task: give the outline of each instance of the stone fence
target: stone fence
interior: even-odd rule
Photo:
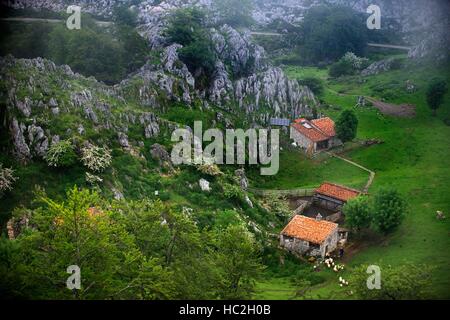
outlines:
[[[275,195],[281,197],[281,196],[300,197],[313,196],[314,192],[316,188],[302,188],[298,189],[280,190],[271,190],[252,188],[247,188],[249,189],[247,190],[256,195],[262,196],[266,196]]]

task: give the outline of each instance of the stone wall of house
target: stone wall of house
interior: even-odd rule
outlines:
[[[280,239],[280,246],[288,250],[289,251],[294,252],[299,254],[303,254],[307,252],[310,249],[308,241],[305,241],[291,237],[286,236],[281,234]]]
[[[339,239],[338,231],[337,227],[334,232],[321,244],[320,249],[320,253],[322,257],[325,257],[326,253],[334,251],[337,247]]]
[[[313,146],[313,142],[309,139],[296,130],[295,128],[291,126],[290,129],[290,138],[296,142],[298,146],[306,150],[307,150]],[[314,149],[315,151],[315,147],[314,145]]]

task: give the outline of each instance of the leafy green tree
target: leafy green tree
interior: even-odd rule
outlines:
[[[432,270],[429,266],[408,263],[396,266],[384,265],[380,265],[381,277],[381,284],[380,289],[369,290],[367,286],[367,281],[369,276],[367,273],[367,265],[360,266],[359,268],[352,270],[352,275],[349,280],[350,286],[357,298],[367,300],[410,300],[425,299],[429,297],[429,291],[432,284],[431,280]]]
[[[357,134],[358,120],[355,114],[352,110],[344,110],[341,114],[336,123],[336,133],[339,139],[345,142],[351,141],[355,138]]]
[[[436,116],[437,111],[442,104],[445,95],[448,90],[447,83],[443,80],[438,79],[434,79],[429,85],[427,89],[426,96],[427,102],[429,106],[432,110],[433,111],[433,115]]]
[[[221,299],[249,299],[254,289],[255,280],[263,269],[259,259],[255,241],[251,234],[242,225],[230,225],[229,227],[218,234],[215,243],[217,248],[215,261],[221,278],[218,289],[218,294]]]
[[[143,201],[118,202],[114,204],[114,210],[117,219],[125,225],[128,232],[133,235],[140,250],[148,259],[154,258],[161,262],[161,266],[171,274],[172,284],[170,297],[178,299],[211,299],[216,297],[215,286],[218,280],[214,273],[214,268],[212,257],[206,249],[210,242],[208,233],[201,233],[189,216],[177,213],[166,206],[160,201]]]
[[[32,212],[28,228],[15,240],[20,249],[10,259],[11,269],[15,270],[20,277],[20,291],[35,299],[82,299],[161,298],[165,295],[157,295],[159,287],[170,287],[166,273],[154,260],[144,258],[134,243],[134,239],[123,226],[112,219],[110,212],[104,209],[102,202],[96,193],[85,190],[81,191],[75,187],[67,192],[67,199],[63,202],[54,201],[41,193],[37,199],[43,204]],[[81,268],[81,290],[71,291],[66,288],[66,280],[69,276],[66,272],[67,266],[76,265]],[[19,210],[16,215],[24,214]],[[165,283],[160,286],[160,281]]]
[[[221,24],[227,24],[233,27],[248,27],[253,24],[252,12],[254,5],[253,0],[213,0],[213,6],[218,14]]]
[[[385,234],[396,230],[401,223],[404,218],[406,211],[406,202],[396,189],[382,189],[375,195],[373,209],[373,225],[374,229]]]
[[[368,197],[362,196],[350,200],[345,204],[343,208],[343,212],[345,215],[345,219],[346,223],[349,227],[358,231],[363,228],[369,228],[372,220],[371,214],[371,210]]]
[[[205,25],[205,13],[201,10],[197,8],[177,9],[169,19],[168,27],[165,31],[165,35],[173,42],[183,45],[179,52],[180,59],[186,64],[191,72],[197,75],[197,78],[205,81],[199,81],[199,85],[207,85],[207,79],[212,73],[214,69],[216,58],[212,41]]]
[[[335,61],[341,57],[347,52],[353,52],[358,55],[363,55],[365,51],[367,40],[367,30],[364,17],[348,7],[340,6],[319,6],[309,9],[302,23],[301,31],[302,35],[300,45],[303,54],[307,56],[311,62],[316,63],[323,61]]]

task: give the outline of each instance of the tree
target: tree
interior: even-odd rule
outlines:
[[[371,217],[371,211],[369,202],[367,197],[361,196],[350,200],[344,205],[342,212],[345,214],[345,220],[347,225],[351,228],[357,230],[370,227],[371,222],[372,218]]]
[[[246,299],[250,298],[254,288],[256,278],[262,270],[262,266],[258,257],[254,237],[241,225],[229,225],[228,228],[222,231],[217,235],[215,243],[217,248],[215,261],[220,277],[220,281],[218,285],[218,294],[220,299]]]
[[[227,24],[233,27],[249,27],[253,22],[252,14],[254,3],[253,5],[253,0],[214,0],[213,5],[214,8],[218,14],[219,18],[221,24]]]
[[[300,45],[303,54],[307,56],[311,62],[316,63],[324,61],[335,61],[340,58],[347,52],[352,52],[360,56],[364,54],[367,41],[367,30],[364,17],[348,7],[340,6],[318,6],[309,9],[302,23],[301,30],[302,35]]]
[[[405,215],[406,209],[406,203],[402,196],[394,189],[382,189],[375,195],[373,209],[373,226],[376,231],[381,232],[386,234],[395,230],[401,223]]]
[[[351,141],[355,138],[357,134],[358,120],[355,114],[352,110],[344,110],[341,114],[336,124],[336,133],[339,139],[345,142]]]
[[[431,285],[431,280],[432,270],[429,266],[408,263],[396,266],[384,265],[380,265],[381,277],[381,288],[377,289],[369,290],[367,286],[367,280],[370,275],[366,272],[368,266],[364,265],[352,271],[352,275],[349,281],[351,289],[359,299],[369,300],[409,300],[424,299],[430,296],[427,293]]]
[[[443,80],[438,79],[434,79],[429,85],[426,94],[427,103],[432,110],[433,111],[433,115],[436,116],[437,110],[441,105],[442,105],[444,96],[446,93],[448,89],[446,82]]]
[[[178,52],[180,58],[187,66],[191,72],[197,76],[197,84],[200,86],[208,85],[207,81],[214,70],[216,59],[215,52],[213,48],[213,44],[205,24],[206,17],[204,12],[197,8],[178,9],[171,15],[165,34],[171,42],[177,43],[183,46]]]
[[[135,239],[109,209],[109,205],[99,198],[97,193],[86,190],[79,190],[75,187],[67,192],[66,201],[55,201],[40,191],[35,202],[40,205],[34,210],[19,209],[13,214],[17,217],[25,215],[30,219],[28,225],[14,241],[14,247],[0,244],[0,257],[8,259],[0,264],[0,269],[6,265],[11,274],[11,279],[15,279],[18,290],[24,297],[36,299],[164,299],[171,298],[174,286],[170,271],[162,267],[161,262],[157,257],[145,257],[135,243]],[[79,266],[81,274],[81,289],[72,292],[66,288],[66,280],[69,276],[65,270],[72,265]]]

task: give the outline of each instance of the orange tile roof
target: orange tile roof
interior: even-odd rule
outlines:
[[[323,220],[318,220],[304,216],[300,215],[296,215],[288,224],[283,230],[280,234],[317,244],[321,244],[328,238],[330,234],[338,228],[338,224]]]
[[[329,117],[325,118],[317,119],[310,121],[304,118],[296,119],[292,125],[293,129],[294,128],[303,135],[314,142],[318,142],[327,140],[335,136],[334,123]],[[304,123],[308,124],[312,128],[307,128],[301,124]]]
[[[334,121],[331,118],[327,117],[323,117],[325,118],[315,119],[310,122],[319,128],[319,129],[327,135],[331,137],[334,137],[336,134],[335,129],[335,125]]]
[[[327,182],[324,182],[319,188],[315,190],[315,192],[343,201],[347,201],[360,195],[362,191],[360,191],[343,186]]]

